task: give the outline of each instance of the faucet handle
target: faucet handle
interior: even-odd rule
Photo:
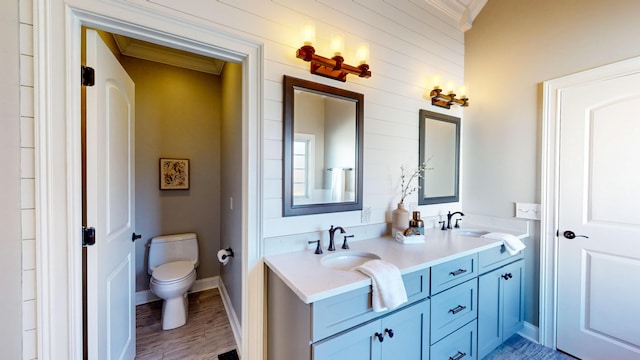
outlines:
[[[439,221],[439,224],[443,225],[441,226],[441,230],[446,230],[446,225],[445,227],[446,222],[444,221]]]
[[[344,241],[342,247],[342,249],[349,249],[349,246],[347,242],[347,238],[354,238],[354,237],[353,233],[352,235],[345,235],[344,237]]]
[[[317,243],[317,246],[314,253],[317,254],[322,254],[323,252],[320,245],[320,239],[312,241],[308,241],[308,244]]]
[[[461,218],[457,218],[455,222],[454,228],[460,228],[459,221],[463,220]]]

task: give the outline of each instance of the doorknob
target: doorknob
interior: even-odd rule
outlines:
[[[139,239],[143,236],[140,234],[136,234],[135,232],[133,233],[132,234],[132,239],[131,237],[132,242],[135,242],[135,240]]]
[[[565,231],[564,230],[563,236],[568,239],[573,239],[577,237],[589,238],[588,236],[584,235],[576,235],[573,231],[569,230]]]

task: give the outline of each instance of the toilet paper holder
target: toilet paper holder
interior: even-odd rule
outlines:
[[[227,258],[228,257],[234,257],[234,253],[231,247],[228,248],[224,250],[228,253],[227,254],[221,256],[223,260]]]
[[[231,259],[229,258],[234,257],[234,253],[231,247],[224,249],[220,249],[217,254],[218,261],[223,265],[223,266],[228,264],[229,263]]]

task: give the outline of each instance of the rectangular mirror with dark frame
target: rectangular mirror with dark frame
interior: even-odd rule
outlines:
[[[363,139],[364,95],[354,92],[284,75],[284,134],[283,153],[284,157],[283,176],[283,216],[303,215],[356,210],[362,210]]]
[[[418,195],[419,205],[423,205],[454,202],[459,202],[460,144],[460,118],[420,109],[419,116],[419,164],[426,164],[426,169],[423,175],[419,180],[420,189]]]

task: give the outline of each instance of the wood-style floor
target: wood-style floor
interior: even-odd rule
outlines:
[[[167,360],[171,359],[190,360],[217,360],[219,354],[227,352],[236,348],[234,337],[218,289],[213,289],[188,295],[189,302],[188,319],[186,325],[172,330],[162,331],[161,326],[162,301],[158,301],[137,306],[136,311],[136,344],[136,360]]]

